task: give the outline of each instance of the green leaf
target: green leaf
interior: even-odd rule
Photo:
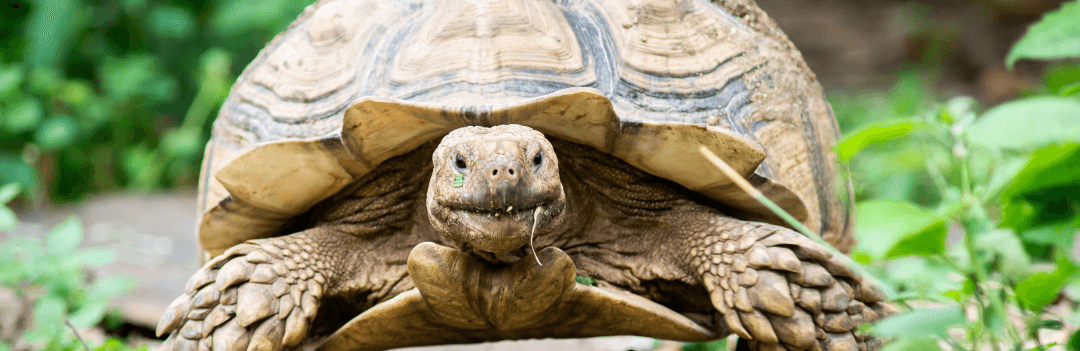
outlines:
[[[835,149],[841,161],[846,162],[861,150],[871,144],[893,140],[905,136],[918,126],[917,122],[906,119],[897,119],[878,122],[868,125],[853,133],[845,137],[836,145]]]
[[[1047,146],[1033,152],[1030,159],[1021,171],[1014,176],[1012,181],[1002,192],[1002,197],[1006,198],[1019,196],[1030,193],[1041,193],[1052,188],[1077,184],[1080,180],[1080,143],[1072,142],[1056,145]],[[1080,124],[1080,119],[1075,123]]]
[[[876,323],[873,328],[873,333],[880,336],[897,336],[913,338],[918,338],[930,336],[946,336],[949,328],[965,322],[961,309],[955,305],[931,309],[917,309],[897,315],[891,316]]]
[[[1042,19],[1031,26],[1025,34],[1013,47],[1006,60],[1007,66],[1010,70],[1018,59],[1053,59],[1073,57],[1080,57],[1080,1],[1074,1],[1063,4],[1060,9],[1046,14]]]
[[[114,263],[116,260],[116,254],[114,250],[103,248],[91,248],[87,249],[81,250],[67,257],[68,260],[70,260],[79,266],[83,266],[93,268],[105,266]]]
[[[1031,311],[1040,311],[1046,306],[1053,302],[1061,292],[1062,288],[1069,278],[1075,273],[1077,268],[1063,255],[1059,255],[1058,264],[1054,271],[1038,273],[1034,274],[1016,286],[1015,290],[1015,294],[1025,308]]]
[[[1080,65],[1072,64],[1056,65],[1045,70],[1043,78],[1043,84],[1048,92],[1063,96],[1069,94],[1061,94],[1066,87],[1080,82]]]
[[[35,134],[35,143],[45,150],[53,150],[62,148],[68,146],[75,138],[78,132],[78,125],[74,118],[64,115],[53,117],[44,122]]]
[[[142,11],[146,4],[146,0],[123,0],[122,3],[125,10],[129,13],[137,13]]]
[[[575,281],[580,284],[588,286],[596,286],[596,283],[594,279],[589,277],[581,276],[576,276]]]
[[[170,6],[157,6],[151,12],[149,18],[150,23],[155,33],[163,37],[178,38],[185,38],[190,36],[196,28],[196,20],[189,10],[180,7]]]
[[[18,222],[16,214],[12,210],[5,206],[0,206],[0,232],[10,232],[14,230],[17,226]]]
[[[23,191],[24,196],[32,197],[37,189],[37,176],[34,168],[32,167],[17,155],[8,154],[0,151],[0,184],[18,183]]]
[[[96,95],[89,83],[82,81],[72,81],[65,84],[58,94],[58,98],[65,103],[80,108],[84,108],[92,101],[96,99]]]
[[[725,338],[723,339],[715,340],[706,342],[692,343],[685,344],[681,348],[682,351],[728,351],[727,343],[727,339]]]
[[[110,98],[117,100],[122,100],[136,96],[141,96],[160,101],[169,99],[175,94],[178,87],[174,79],[166,75],[161,69],[161,65],[157,57],[141,54],[123,58],[119,60],[110,60],[99,69],[104,85],[105,90]]]
[[[1074,239],[1074,235],[1080,227],[1080,223],[1077,223],[1078,218],[1071,221],[1061,221],[1038,226],[1025,230],[1021,236],[1024,242],[1028,243],[1044,245],[1051,245],[1057,248],[1063,252],[1068,252],[1072,247]]]
[[[1017,179],[1017,175],[1023,170],[1030,161],[1030,157],[1026,155],[1022,157],[1008,157],[995,167],[992,168],[990,176],[985,187],[980,194],[980,198],[989,199],[1000,193],[1005,187],[1012,183]]]
[[[129,291],[134,287],[133,281],[126,278],[115,276],[105,276],[95,280],[87,289],[87,299],[93,301],[108,302],[115,298],[120,296]]]
[[[29,75],[28,84],[29,91],[40,94],[48,95],[52,94],[63,85],[65,78],[62,72],[55,67],[38,65],[32,68]]]
[[[161,148],[172,157],[191,157],[199,155],[203,145],[201,137],[201,130],[190,128],[180,128],[167,131],[163,137],[161,143]]]
[[[63,62],[66,55],[70,50],[78,32],[82,27],[82,23],[87,14],[94,13],[82,7],[83,1],[39,1],[36,5],[27,23],[26,32],[28,37],[26,41],[27,45],[25,57],[31,63],[38,65],[53,66]]]
[[[1041,329],[1060,330],[1065,326],[1061,321],[1055,320],[1039,319],[1035,324],[1035,329]],[[1031,331],[1036,333],[1036,330]]]
[[[1031,262],[1020,240],[1012,230],[1004,229],[996,229],[975,237],[975,244],[978,249],[983,252],[989,252],[995,254],[998,259],[998,267],[1005,276],[1015,281],[1022,279],[1028,274]]]
[[[916,338],[902,338],[893,342],[887,343],[880,351],[938,351],[942,350],[935,339],[923,337]]]
[[[44,113],[43,107],[35,98],[28,96],[23,96],[5,110],[5,117],[2,124],[4,129],[13,134],[22,133],[36,128],[40,122]]]
[[[910,255],[931,255],[943,252],[945,247],[944,242],[946,235],[945,223],[939,215],[908,202],[873,200],[858,203],[856,234],[859,240],[858,249],[877,259]]]
[[[66,305],[63,299],[57,296],[50,294],[43,294],[35,303],[32,314],[34,319],[35,329],[57,330],[62,325],[64,316],[66,312]]]
[[[1031,150],[1060,142],[1080,142],[1080,105],[1080,100],[1058,97],[1035,97],[1002,104],[988,111],[969,128],[966,135],[970,143],[989,147],[994,149]]]
[[[1069,338],[1068,342],[1066,345],[1067,350],[1072,351],[1080,351],[1080,330],[1074,332]]]
[[[0,187],[0,204],[6,204],[16,197],[19,193],[21,189],[19,183],[11,183]]]
[[[57,255],[64,255],[72,253],[82,240],[83,236],[83,228],[81,223],[76,217],[72,216],[60,224],[50,230],[46,242],[46,249],[50,254]]]
[[[74,312],[69,319],[73,326],[80,329],[94,326],[101,322],[107,310],[107,302],[97,302],[83,306]]]
[[[12,66],[0,67],[0,98],[6,97],[11,93],[17,91],[23,80],[24,71],[21,65],[10,65]]]
[[[959,96],[949,100],[939,112],[939,119],[948,124],[957,124],[963,126],[974,120],[975,116],[975,111],[977,107],[977,102],[974,98],[967,96]]]
[[[1075,83],[1064,86],[1059,90],[1058,95],[1061,96],[1070,96],[1080,94],[1080,81]]]

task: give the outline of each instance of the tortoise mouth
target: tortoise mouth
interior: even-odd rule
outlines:
[[[553,200],[520,207],[497,208],[476,206],[448,207],[449,222],[459,224],[458,228],[449,231],[447,235],[460,242],[484,259],[495,262],[512,263],[522,256],[525,245],[529,243],[531,237],[549,232],[552,222],[562,214],[562,207]]]

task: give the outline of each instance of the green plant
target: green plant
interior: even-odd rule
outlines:
[[[73,216],[50,230],[44,241],[29,237],[10,237],[0,243],[0,285],[13,289],[22,298],[34,301],[31,315],[33,328],[24,332],[19,338],[19,342],[37,348],[70,350],[81,348],[68,328],[86,328],[98,325],[107,315],[109,302],[131,288],[132,283],[128,279],[112,276],[100,276],[90,280],[87,275],[87,269],[106,265],[115,261],[115,252],[102,248],[79,248],[83,235],[82,224]],[[5,205],[19,192],[17,183],[0,187],[0,214],[11,212]],[[15,218],[13,214],[8,218],[0,218],[0,231],[7,232],[16,226]],[[110,341],[100,346],[97,350],[127,350],[127,346],[118,349],[117,341]],[[0,341],[0,349],[10,349],[12,345],[5,345]]]
[[[928,112],[895,113],[882,119],[871,119],[843,138],[836,148],[840,160],[849,162],[856,182],[872,179],[886,181],[872,186],[857,187],[858,213],[856,234],[860,242],[852,256],[884,280],[894,301],[912,307],[908,312],[883,320],[871,328],[878,335],[899,337],[887,349],[937,350],[941,342],[956,350],[1042,350],[1052,346],[1037,337],[1040,329],[1061,329],[1066,321],[1076,322],[1080,314],[1058,315],[1045,309],[1080,280],[1075,259],[1067,255],[1080,228],[1080,93],[1080,71],[1065,65],[1049,70],[1042,94],[1002,104],[979,114],[975,100],[959,96],[935,107],[926,103]],[[1080,2],[1073,1],[1033,26],[1008,57],[1010,64],[1018,58],[1080,57],[1080,45],[1062,43],[1080,43]],[[1074,333],[1064,347],[1080,350],[1080,333]],[[837,115],[861,113],[840,102]],[[891,101],[901,101],[912,94],[894,93]],[[1051,56],[1045,48],[1056,45]],[[897,90],[905,89],[903,80]]]
[[[195,183],[213,115],[236,77],[232,68],[245,66],[272,36],[286,26],[310,1],[262,0],[228,0],[162,1],[128,0],[104,2],[85,0],[54,1],[36,0],[6,0],[0,13],[0,184],[18,182],[26,192],[22,194],[36,204],[46,200],[75,201],[91,192],[119,188],[130,188],[142,191]]]

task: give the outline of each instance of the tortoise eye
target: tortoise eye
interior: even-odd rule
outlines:
[[[537,153],[534,157],[532,161],[534,167],[537,167],[541,165],[543,161],[543,158],[541,153]]]
[[[455,165],[458,169],[463,171],[467,169],[467,165],[465,161],[462,157],[461,155],[456,155],[455,158]]]

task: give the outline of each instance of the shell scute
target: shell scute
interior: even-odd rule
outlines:
[[[399,155],[461,126],[520,123],[552,136],[595,147],[655,175],[667,178],[739,210],[741,218],[776,222],[776,217],[714,170],[696,150],[703,144],[722,157],[761,191],[843,251],[851,246],[849,205],[836,198],[836,161],[829,151],[839,134],[820,88],[794,48],[760,10],[725,1],[715,5],[701,0],[595,0],[568,2],[497,0],[461,5],[451,1],[365,0],[320,0],[264,49],[239,79],[221,109],[206,156],[200,183],[200,242],[211,254],[246,239],[276,235],[281,225],[393,156]]]

